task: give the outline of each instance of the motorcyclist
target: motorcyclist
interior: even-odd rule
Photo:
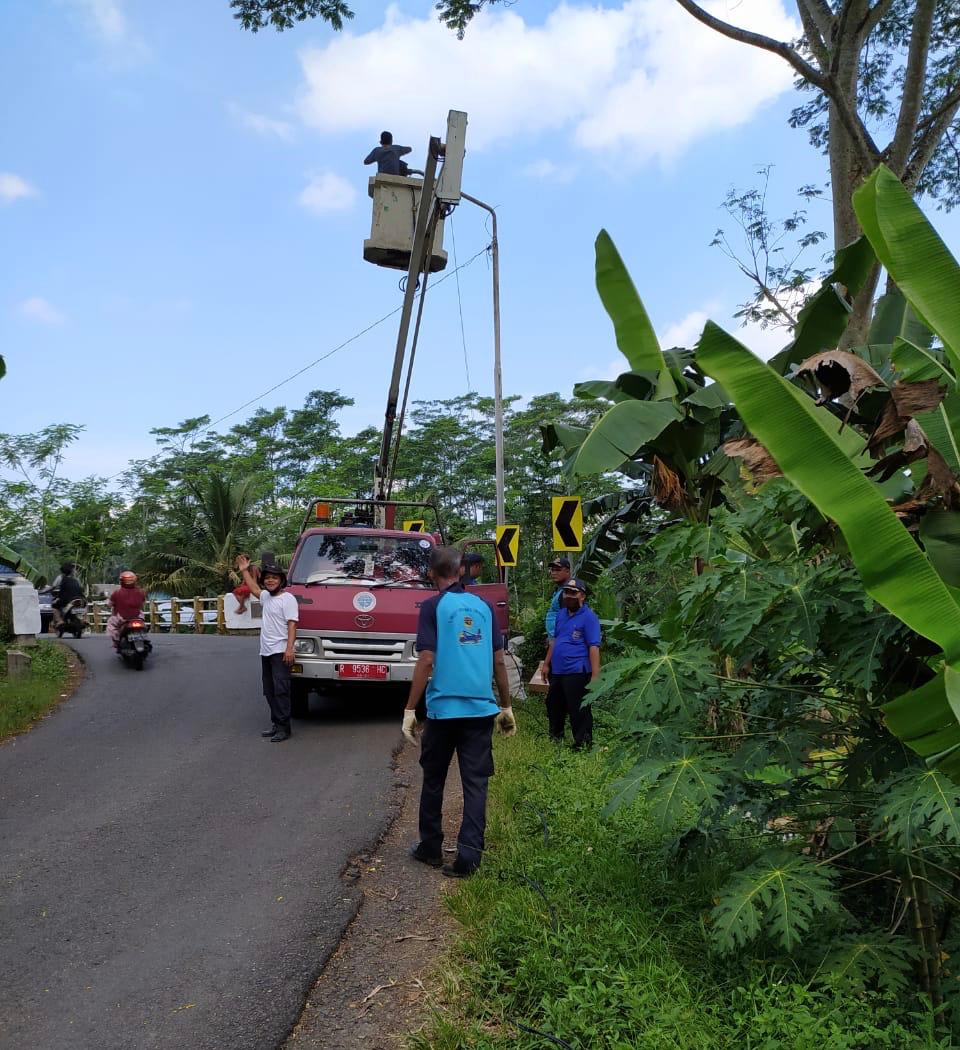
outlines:
[[[147,596],[137,585],[137,575],[131,571],[125,570],[119,576],[120,587],[111,594],[109,599],[113,612],[108,621],[106,630],[115,648],[119,648],[120,634],[126,621],[142,616],[142,608]]]
[[[53,626],[55,630],[64,620],[63,611],[72,601],[78,598],[83,598],[83,588],[74,574],[76,568],[74,563],[67,562],[60,566],[60,574],[54,582],[51,589],[55,596],[52,606],[53,614]]]

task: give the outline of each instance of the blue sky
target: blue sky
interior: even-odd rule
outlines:
[[[464,189],[497,206],[501,226],[504,392],[531,395],[616,371],[617,350],[592,284],[593,238],[605,226],[618,243],[663,340],[693,341],[706,315],[726,325],[748,289],[733,265],[709,245],[727,188],[752,185],[757,167],[774,163],[773,212],[792,210],[797,185],[825,181],[825,163],[785,121],[796,96],[779,61],[716,39],[667,0],[637,0],[593,6],[526,1],[479,18],[462,44],[434,21],[431,1],[365,5],[344,36],[310,22],[283,34],[241,32],[225,0],[6,0],[0,8],[0,346],[9,370],[0,388],[0,431],[20,433],[65,420],[88,428],[65,463],[68,475],[113,474],[154,447],[148,430],[206,413],[216,419],[251,399],[399,305],[398,274],[361,261],[371,216],[362,159],[385,126],[422,157],[429,133],[443,134],[448,108],[469,112]],[[491,392],[492,352],[489,263],[483,256],[458,275],[467,345],[465,364],[455,278],[429,296],[414,383],[415,398],[453,397],[469,388]],[[341,417],[345,432],[380,423],[396,334],[395,317],[263,400],[296,407],[310,388],[339,389],[357,403]],[[787,36],[790,22],[779,0],[720,0],[721,14]],[[445,247],[462,262],[488,244],[483,214],[465,203],[455,214]],[[947,241],[955,245],[960,226],[953,217],[933,217]],[[766,333],[748,333],[743,340],[764,352],[778,342]],[[812,219],[829,230],[827,205],[817,205]]]

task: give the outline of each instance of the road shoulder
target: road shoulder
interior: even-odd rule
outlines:
[[[408,848],[416,841],[419,788],[419,769],[414,748],[405,748],[398,754],[395,771],[396,815],[378,846],[356,858],[345,874],[345,880],[358,882],[362,895],[361,907],[307,998],[302,1017],[284,1045],[284,1050],[398,1050],[406,1036],[423,1025],[440,990],[435,965],[455,934],[456,924],[444,905],[444,898],[458,883],[408,858]],[[445,807],[448,841],[453,842],[461,803],[459,783],[452,768]]]

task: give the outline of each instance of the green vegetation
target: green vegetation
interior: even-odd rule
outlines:
[[[445,1004],[411,1045],[426,1050],[541,1048],[550,1045],[631,1050],[693,1050],[747,1047],[757,1050],[847,1050],[888,1047],[900,1050],[951,1046],[932,1037],[930,1016],[916,993],[857,989],[826,974],[806,975],[790,962],[771,959],[769,953],[740,950],[733,958],[706,951],[704,939],[723,865],[682,873],[666,862],[660,828],[643,801],[620,808],[607,819],[602,814],[616,774],[604,749],[580,756],[549,742],[541,705],[535,699],[519,707],[520,733],[514,738],[497,741],[497,775],[492,779],[487,857],[479,875],[461,887],[449,904],[463,926],[463,937],[444,964]],[[609,717],[601,714],[597,737],[609,742],[616,730]]]
[[[14,678],[6,678],[6,647],[0,642],[0,740],[21,732],[42,716],[59,701],[68,682],[69,676],[69,651],[61,644],[54,642],[44,642],[29,650],[32,661],[30,673]]]

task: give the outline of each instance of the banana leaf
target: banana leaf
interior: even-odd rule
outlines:
[[[834,270],[825,278],[821,287],[806,303],[798,316],[793,342],[770,360],[770,366],[780,375],[787,373],[791,367],[824,350],[836,347],[848,323],[851,311],[850,303],[865,284],[876,262],[876,254],[864,236],[836,252]],[[838,287],[846,290],[845,296],[839,292]]]
[[[602,302],[614,325],[618,347],[627,359],[633,372],[654,372],[658,377],[656,399],[668,399],[677,395],[677,388],[663,355],[651,322],[624,263],[607,231],[602,229],[596,240],[596,285]]]
[[[868,344],[893,344],[900,338],[924,349],[929,349],[933,340],[933,333],[916,316],[906,299],[900,292],[895,290],[884,295],[877,301],[868,337]]]
[[[728,391],[750,432],[773,455],[784,475],[841,529],[866,590],[892,614],[943,649],[947,664],[960,666],[960,605],[876,488],[849,457],[837,438],[838,421],[782,378],[716,325],[708,322],[698,346],[697,363]],[[885,712],[894,711],[887,724],[905,743],[922,753],[920,743],[932,733],[938,747],[935,757],[947,772],[960,771],[960,761],[953,761],[951,748],[960,743],[960,728],[956,714],[960,707],[951,702],[947,683],[940,689],[926,686],[914,693],[915,703],[899,697]]]
[[[960,476],[960,393],[951,393],[934,410],[916,414],[915,419],[926,434],[930,441],[943,457],[954,474]]]
[[[905,339],[896,339],[890,356],[899,375],[896,377],[903,382],[917,382],[929,379],[936,379],[949,390],[953,390],[957,384],[956,378],[947,366],[943,352],[935,349],[926,349],[916,345]]]
[[[878,257],[898,287],[905,295],[918,319],[940,337],[955,374],[960,374],[960,268],[947,247],[908,192],[889,168],[881,164],[854,194],[853,201],[858,218]]]
[[[960,513],[945,511],[932,511],[925,514],[920,524],[919,531],[920,538],[930,560],[943,580],[951,587],[960,588]]]
[[[625,460],[629,460],[645,445],[657,438],[669,424],[680,421],[683,417],[673,403],[666,401],[631,401],[620,402],[608,410],[594,426],[581,445],[572,464],[573,474],[581,476],[617,469]],[[545,436],[548,428],[543,428]]]
[[[47,582],[46,578],[15,551],[0,543],[0,564],[4,565],[23,576],[37,588],[43,587]]]

